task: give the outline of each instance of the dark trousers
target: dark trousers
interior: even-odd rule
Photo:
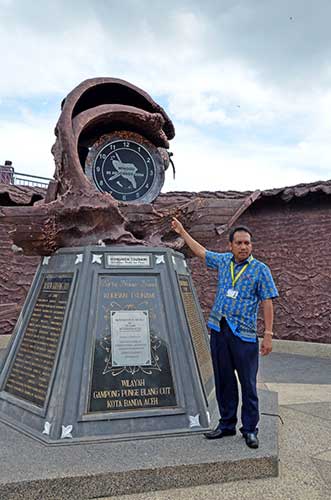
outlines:
[[[259,419],[259,412],[256,382],[258,367],[258,351],[259,347],[258,342],[252,343],[243,341],[238,337],[233,334],[224,317],[221,322],[221,333],[211,330],[211,350],[215,381],[216,393],[220,414],[221,415],[219,427],[221,429],[234,430],[237,422],[237,410],[239,401],[237,379],[235,373],[236,370],[241,385],[242,399],[241,417],[242,425],[241,432],[257,432],[257,426]]]

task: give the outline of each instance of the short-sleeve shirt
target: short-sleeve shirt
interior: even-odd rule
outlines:
[[[233,333],[244,341],[251,342],[256,342],[257,338],[257,318],[259,302],[278,297],[278,292],[268,266],[260,261],[251,257],[240,264],[235,263],[232,253],[221,253],[206,251],[206,263],[207,267],[218,271],[218,284],[214,304],[211,311],[208,322],[208,327],[219,332],[221,318],[225,317]],[[234,261],[234,276],[237,276],[241,269],[248,263],[247,267],[233,286],[231,272],[231,261]],[[227,293],[231,288],[238,292],[236,298],[228,297]]]

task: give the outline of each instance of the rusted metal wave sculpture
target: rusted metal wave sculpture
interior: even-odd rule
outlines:
[[[94,142],[104,134],[119,130],[134,134],[139,133],[157,149],[162,157],[164,168],[169,165],[168,142],[175,134],[173,125],[165,111],[144,91],[128,82],[112,78],[94,78],[82,82],[63,101],[61,114],[55,129],[56,141],[52,149],[56,167],[54,176],[55,180],[50,183],[45,199],[29,207],[4,207],[0,209],[0,223],[12,224],[11,237],[15,245],[23,249],[25,255],[49,255],[59,248],[77,245],[95,244],[102,240],[108,243],[150,245],[162,240],[162,224],[163,220],[169,221],[170,214],[174,212],[172,208],[159,211],[155,210],[151,204],[139,204],[132,210],[127,204],[117,201],[109,194],[98,191],[84,172],[85,162],[89,150]],[[182,244],[175,239],[170,238],[162,244],[177,247]],[[135,214],[149,222],[136,225]]]
[[[150,113],[132,106],[113,104],[109,105],[101,105],[83,112],[73,119],[73,130],[77,149],[78,147],[79,139],[81,135],[87,135],[90,130],[94,130],[96,126],[100,128],[105,127],[110,123],[114,123],[118,124],[122,123],[127,125],[130,124],[132,128],[136,128],[141,132],[157,146],[165,148],[169,148],[169,143],[166,135],[162,128],[165,122],[163,116],[158,113]]]
[[[0,223],[11,224],[10,236],[16,246],[23,249],[24,255],[50,255],[59,248],[82,245],[97,244],[99,240],[107,238],[110,243],[127,244],[136,244],[138,240],[124,227],[128,222],[119,209],[116,202],[110,202],[106,195],[97,194],[98,200],[88,193],[75,191],[74,194],[66,194],[51,202],[30,207],[0,208]]]
[[[166,112],[143,90],[123,80],[112,78],[95,78],[84,81],[73,90],[63,102],[62,112],[55,129],[57,139],[52,150],[55,159],[56,167],[55,178],[59,183],[60,192],[75,187],[89,191],[93,187],[84,174],[79,154],[79,148],[88,148],[94,139],[101,136],[103,132],[119,129],[130,129],[134,132],[144,132],[156,146],[168,148],[168,140],[173,138],[175,134],[174,127]]]

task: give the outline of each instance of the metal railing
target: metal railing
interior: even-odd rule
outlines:
[[[23,186],[47,188],[49,183],[51,179],[49,178],[16,172],[13,167],[7,165],[3,166],[0,165],[0,183],[12,185],[18,185]]]
[[[14,177],[13,175],[14,180],[13,184],[16,185],[28,186],[33,187],[38,187],[47,188],[49,183],[51,179],[39,176],[30,175],[17,172],[14,172]]]

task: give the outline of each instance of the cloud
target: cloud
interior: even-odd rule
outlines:
[[[1,156],[0,163],[3,164],[5,160],[12,160],[14,168],[16,172],[24,173],[46,177],[52,177],[54,172],[55,166],[50,150],[52,145],[55,141],[53,130],[49,128],[48,120],[40,119],[27,119],[23,122],[21,121],[17,122],[13,121],[9,123],[0,123],[0,148]]]
[[[330,126],[331,41],[329,35],[330,2],[306,0],[268,2],[259,0],[204,0],[175,0],[150,2],[146,0],[98,1],[26,2],[22,0],[0,0],[1,31],[0,36],[2,75],[0,82],[0,154],[3,159],[12,159],[19,170],[40,171],[40,175],[53,175],[53,161],[49,150],[53,141],[53,129],[59,113],[61,99],[82,80],[95,76],[112,76],[126,79],[141,87],[163,104],[175,124],[177,136],[171,144],[177,169],[176,182],[168,172],[165,189],[199,190],[204,189],[253,189],[330,178]],[[41,107],[43,100],[49,104]]]

